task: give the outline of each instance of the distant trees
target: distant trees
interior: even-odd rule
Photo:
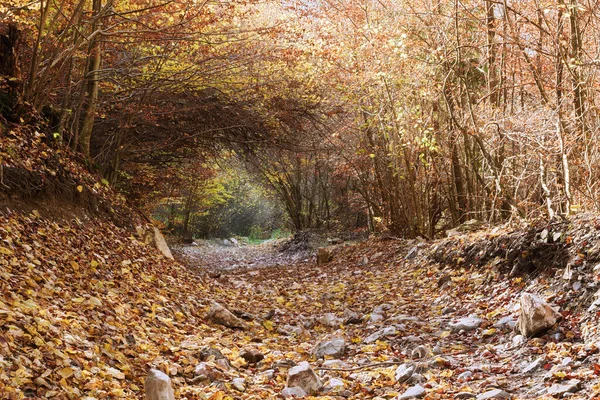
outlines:
[[[600,123],[597,109],[598,61],[595,51],[599,28],[597,3],[579,0],[561,0],[554,3],[491,1],[434,2],[385,0],[301,2],[285,5],[275,2],[208,2],[136,0],[132,2],[64,0],[60,2],[11,0],[0,7],[0,16],[4,17],[2,48],[19,49],[0,63],[1,72],[16,77],[5,82],[20,82],[20,100],[48,116],[53,139],[80,151],[103,172],[107,180],[141,200],[151,195],[135,176],[178,169],[234,150],[254,176],[277,193],[295,229],[318,227],[389,229],[398,235],[430,237],[473,218],[495,223],[518,217],[566,215],[580,209],[598,209],[600,149],[596,137]],[[169,197],[166,185],[154,195]]]

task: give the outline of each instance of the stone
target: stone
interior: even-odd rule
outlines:
[[[421,359],[426,357],[432,354],[430,349],[426,346],[422,345],[415,347],[411,352],[411,358],[414,359]]]
[[[151,369],[145,381],[145,386],[146,400],[175,400],[173,389],[171,385],[171,380],[167,375],[160,371],[155,369]]]
[[[195,367],[195,371],[196,380],[203,381],[208,381],[212,382],[224,380],[224,375],[217,369],[212,367],[209,363],[205,362],[201,362]]]
[[[207,318],[211,321],[217,324],[236,329],[241,329],[245,330],[249,328],[246,323],[242,320],[238,318],[232,313],[224,307],[218,303],[213,301],[210,309],[208,313]]]
[[[505,391],[500,389],[495,389],[487,391],[481,394],[476,397],[476,400],[487,400],[506,399],[510,399],[511,396]]]
[[[151,228],[147,226],[138,226],[135,228],[138,236],[146,245],[153,245],[166,257],[170,259],[174,259],[170,249],[167,244],[165,239],[159,229],[153,226]]]
[[[473,372],[469,371],[465,371],[458,375],[457,380],[460,382],[465,382],[469,380],[473,377]]]
[[[326,313],[318,318],[317,322],[318,322],[323,325],[332,327],[336,327],[340,325],[342,321],[334,314],[332,313]]]
[[[369,315],[369,322],[374,323],[376,323],[382,321],[384,318],[383,314],[373,313]]]
[[[255,349],[250,348],[248,349],[244,349],[240,355],[244,360],[250,364],[255,364],[263,360],[265,355],[261,352]]]
[[[397,397],[398,400],[421,398],[425,396],[425,390],[422,386],[418,385],[409,388],[402,394]]]
[[[343,381],[339,379],[335,378],[331,378],[325,385],[323,389],[326,393],[342,391],[345,387],[345,385]]]
[[[347,309],[344,312],[344,324],[359,324],[362,322],[362,318],[360,314],[351,310]]]
[[[526,366],[522,371],[522,373],[527,374],[533,372],[539,368],[542,364],[543,362],[543,358],[538,358]]]
[[[556,311],[547,303],[543,300],[529,293],[523,293],[520,300],[521,308],[521,312],[517,322],[517,327],[520,333],[527,338],[543,332],[547,330],[553,326],[561,319],[561,315]]]
[[[395,378],[396,382],[401,383],[406,382],[414,373],[416,368],[415,365],[411,364],[403,364],[399,366],[398,366],[395,372]]]
[[[232,381],[232,386],[237,390],[241,392],[243,392],[246,390],[245,383],[245,379],[240,377],[238,378],[234,378]]]
[[[219,349],[218,349],[214,347],[204,347],[200,352],[199,357],[201,362],[202,361],[206,361],[217,360],[226,358]]]
[[[458,392],[454,397],[455,400],[462,400],[475,399],[476,397],[473,393],[469,392]]]
[[[286,399],[293,398],[304,398],[308,395],[307,394],[302,388],[298,387],[292,387],[288,388],[284,388],[280,393],[282,397]]]
[[[452,307],[446,307],[442,309],[442,315],[447,315],[455,312],[456,310]]]
[[[300,387],[305,392],[310,395],[316,394],[323,386],[320,380],[313,370],[308,362],[304,361],[295,366],[288,371],[286,386],[287,388],[295,387]]]
[[[548,390],[548,394],[552,396],[562,396],[568,393],[574,393],[580,390],[581,386],[581,382],[576,379],[571,379],[565,383],[557,384],[552,385]]]
[[[397,329],[395,326],[391,326],[379,330],[370,335],[366,338],[364,339],[364,343],[368,344],[373,343],[383,338],[391,336],[395,336],[397,333]]]
[[[332,259],[332,255],[328,249],[324,247],[321,247],[317,249],[317,265],[321,265],[329,263]]]
[[[335,338],[328,341],[324,341],[317,344],[313,350],[313,354],[317,359],[322,358],[326,356],[330,356],[336,358],[343,356],[344,352],[345,352],[346,344],[343,338]]]
[[[496,328],[501,329],[514,329],[514,326],[515,328],[517,322],[514,318],[510,316],[506,316],[497,321],[493,326]]]
[[[453,332],[458,332],[462,330],[467,331],[475,330],[482,324],[483,320],[477,317],[473,316],[469,316],[461,319],[457,321],[449,323],[449,326]]]
[[[512,340],[512,342],[513,346],[517,347],[522,345],[526,342],[526,338],[522,335],[518,334],[517,336],[516,334]]]
[[[426,380],[424,376],[418,373],[414,373],[407,381],[407,383],[412,384],[420,384],[424,382],[426,382]]]

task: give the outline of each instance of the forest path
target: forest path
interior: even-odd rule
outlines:
[[[258,391],[272,391],[271,397],[282,389],[289,366],[307,360],[316,371],[325,387],[317,394],[334,398],[411,398],[411,393],[430,399],[554,398],[565,396],[575,399],[591,398],[594,365],[589,357],[595,351],[574,339],[568,323],[540,338],[526,340],[511,329],[516,320],[517,286],[507,281],[490,284],[491,274],[446,268],[406,259],[406,246],[391,243],[377,247],[360,245],[342,248],[343,256],[326,265],[316,265],[304,255],[295,263],[275,251],[274,246],[226,248],[220,246],[186,249],[188,260],[202,260],[202,264],[215,262],[222,273],[213,276],[211,284],[218,297],[214,299],[265,330],[267,337],[241,336],[263,352],[266,358],[252,371],[254,377],[242,398],[251,398]],[[319,343],[334,350],[322,360],[316,353]],[[337,351],[333,339],[343,339],[344,349]],[[264,377],[265,373],[274,375],[267,388]]]

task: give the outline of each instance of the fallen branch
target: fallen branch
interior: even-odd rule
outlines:
[[[349,368],[332,368],[322,367],[314,368],[314,370],[340,371],[349,372],[364,369],[382,366],[400,365],[406,363],[404,362],[394,361],[391,361],[387,362],[379,362],[375,363],[367,364],[361,366]]]

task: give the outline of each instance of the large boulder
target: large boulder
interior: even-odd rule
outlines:
[[[174,259],[174,258],[162,234],[159,229],[153,226],[136,226],[136,232],[141,241],[148,245],[152,245],[156,247],[166,258]]]
[[[529,293],[523,293],[520,300],[521,308],[520,315],[517,322],[517,328],[523,336],[528,337],[544,332],[556,324],[561,319],[561,315],[556,311],[547,303],[545,301],[534,295]]]
[[[175,400],[173,389],[171,385],[171,380],[167,375],[160,371],[155,369],[151,369],[145,381],[146,400]]]
[[[310,395],[314,395],[322,388],[323,384],[310,366],[308,362],[304,361],[289,370],[286,385],[287,388],[299,387],[305,392]]]
[[[233,314],[227,309],[218,303],[213,301],[210,309],[208,313],[207,318],[211,321],[217,324],[236,329],[248,329],[247,324],[242,320],[237,317]]]

